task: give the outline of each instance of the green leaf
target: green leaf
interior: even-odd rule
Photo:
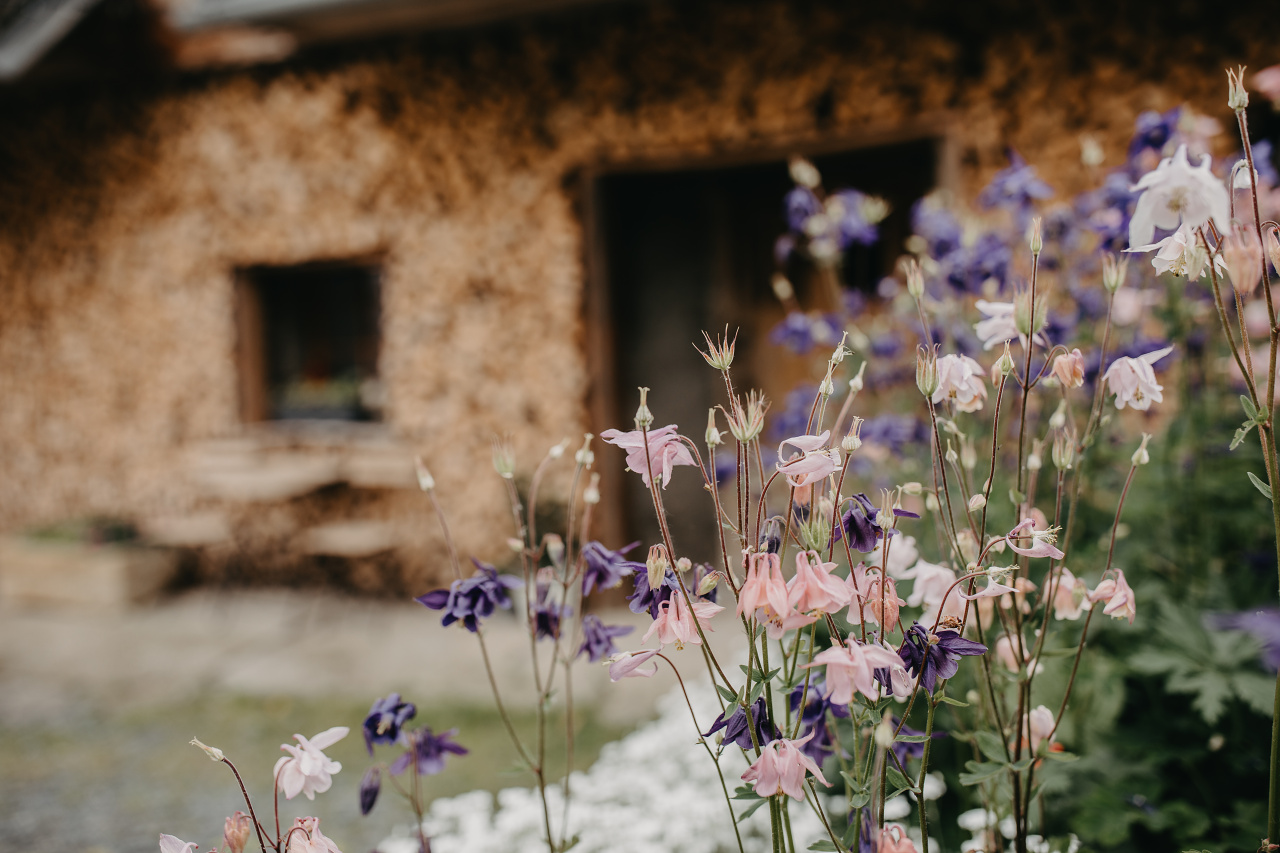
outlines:
[[[1013,770],[1021,772],[1027,769],[1035,761],[1035,757],[1028,757],[1015,762],[1011,765],[1010,765]]]
[[[1253,484],[1269,501],[1274,501],[1271,488],[1264,483],[1255,475],[1251,472],[1247,472],[1248,477]]]
[[[1275,684],[1273,680],[1263,674],[1251,672],[1235,672],[1231,677],[1233,692],[1251,708],[1255,711],[1265,716],[1270,716],[1273,711],[1273,707]]]
[[[864,807],[870,800],[870,792],[866,790],[860,790],[853,793],[850,798],[850,808],[855,810]]]
[[[756,683],[752,688],[747,700],[747,704],[752,704],[759,698],[765,687],[765,682],[761,681]]]
[[[895,767],[891,766],[886,766],[885,771],[888,782],[894,787],[905,790],[914,790],[912,783]]]
[[[969,707],[969,703],[958,700],[944,695],[936,698],[935,702],[960,707]]]
[[[747,800],[762,799],[751,786],[739,786],[735,791],[732,799],[739,800]]]
[[[743,810],[738,816],[739,821],[745,820],[762,806],[769,801],[765,798],[761,798]]]
[[[930,736],[921,734],[922,735],[899,735],[895,740],[896,742],[913,743],[922,743],[931,740]]]
[[[1007,755],[1005,745],[1001,737],[992,732],[984,731],[975,732],[975,740],[981,752],[989,759],[1000,764],[1007,764]]]
[[[1066,763],[1075,761],[1079,759],[1079,755],[1064,751],[1048,751],[1045,755],[1047,759]]]
[[[726,702],[733,703],[737,703],[738,697],[735,692],[721,685],[716,685],[716,689]]]
[[[1008,493],[1011,503],[1017,506],[1025,502],[1026,498],[1024,494],[1016,489],[1011,488]]]
[[[1258,412],[1250,398],[1245,395],[1241,395],[1239,399],[1246,415],[1250,421],[1256,420]]]
[[[988,780],[1007,769],[1001,764],[981,763],[970,760],[965,765],[967,772],[960,773],[959,778],[962,785],[967,786],[975,785]]]
[[[1252,422],[1245,422],[1247,423],[1236,431],[1228,450],[1234,451],[1241,445],[1254,425]]]
[[[847,847],[851,848],[858,843],[859,829],[860,829],[858,820],[851,820],[842,839],[842,843]],[[862,806],[855,806],[856,809]]]
[[[820,851],[820,853],[834,853],[838,848],[828,839],[821,839],[808,847],[808,850],[813,851]]]

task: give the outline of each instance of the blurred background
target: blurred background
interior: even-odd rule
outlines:
[[[698,436],[718,386],[693,347],[703,329],[739,329],[738,384],[765,388],[780,419],[796,382],[815,381],[813,360],[775,331],[789,316],[772,280],[785,273],[802,303],[833,309],[832,296],[775,243],[787,230],[788,157],[809,156],[830,188],[852,187],[888,202],[875,240],[848,246],[839,260],[842,308],[873,318],[898,295],[889,277],[908,244],[923,196],[970,203],[1017,152],[1082,220],[1092,213],[1069,203],[1134,159],[1144,115],[1172,116],[1165,133],[1214,138],[1194,116],[1226,128],[1204,148],[1220,157],[1237,150],[1222,68],[1280,63],[1280,23],[1272,3],[1102,2],[893,3],[633,0],[0,0],[0,707],[0,850],[153,850],[158,831],[214,841],[221,816],[237,806],[229,782],[186,742],[192,734],[270,769],[278,743],[337,724],[357,725],[372,699],[399,689],[485,757],[469,775],[440,777],[441,793],[521,782],[494,776],[510,762],[474,676],[474,646],[407,600],[449,579],[442,537],[416,485],[414,454],[431,466],[462,553],[501,562],[511,530],[500,482],[488,466],[490,437],[511,434],[523,483],[551,444],[630,423],[641,384],[658,421]],[[1107,641],[1084,701],[1098,696],[1090,749],[1101,756],[1062,797],[1082,838],[1097,849],[1253,848],[1265,786],[1266,706],[1204,674],[1232,667],[1260,676],[1256,646],[1242,634],[1189,670],[1131,653],[1204,628],[1202,614],[1276,603],[1267,513],[1237,487],[1257,447],[1226,456],[1236,396],[1210,394],[1183,370],[1160,471],[1136,498],[1127,563],[1165,610],[1149,609],[1141,640]],[[595,533],[609,548],[647,537],[644,493],[622,475],[623,453],[597,448],[603,497]],[[649,691],[623,692],[588,678],[583,759],[653,711]],[[348,811],[332,834],[348,851],[372,848],[388,827],[358,820],[353,772],[334,786]],[[678,537],[696,542],[712,518],[699,489],[671,490]],[[890,360],[915,344],[868,319],[857,347]],[[1280,113],[1258,95],[1249,108],[1255,142],[1280,142]],[[1191,312],[1165,324],[1199,340],[1204,364],[1217,364],[1209,326]],[[567,476],[546,483],[546,517],[562,514]],[[880,399],[892,408],[896,386],[886,371]],[[355,737],[342,760],[361,764]]]

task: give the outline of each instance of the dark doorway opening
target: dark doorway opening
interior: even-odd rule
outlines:
[[[620,172],[599,177],[595,190],[610,333],[603,336],[613,371],[607,427],[631,429],[640,385],[653,388],[649,401],[657,428],[674,422],[701,447],[708,407],[724,402],[723,384],[693,348],[704,330],[739,329],[734,371],[741,390],[760,385],[776,400],[779,389],[768,388],[772,365],[781,353],[767,342],[768,331],[784,316],[770,284],[775,271],[774,242],[786,229],[783,198],[793,185],[784,158],[716,168]],[[843,259],[842,277],[846,286],[874,297],[878,282],[889,273],[910,234],[910,207],[937,183],[939,139],[923,139],[812,157],[829,191],[850,187],[886,199],[892,210],[880,226],[880,241],[871,247],[854,246]],[[678,471],[664,497],[677,550],[696,560],[712,561],[716,553],[714,512],[697,471]],[[621,527],[627,541],[659,542],[650,499],[639,477],[628,473],[615,491],[622,507]],[[808,276],[791,261],[786,270],[802,303],[809,303]],[[620,467],[622,454],[610,450]]]

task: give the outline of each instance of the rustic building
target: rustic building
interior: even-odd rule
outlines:
[[[510,518],[486,459],[491,434],[513,433],[522,472],[556,441],[627,422],[635,384],[661,385],[698,367],[690,344],[700,328],[741,323],[746,345],[775,317],[766,279],[788,153],[813,155],[832,177],[895,201],[883,251],[865,258],[864,277],[888,271],[905,235],[905,206],[935,185],[972,195],[1016,147],[1065,196],[1091,181],[1080,161],[1079,134],[1094,134],[1111,164],[1120,160],[1137,113],[1183,103],[1226,119],[1224,65],[1276,63],[1280,26],[1267,3],[1206,9],[1195,3],[974,4],[807,2],[527,2],[192,0],[153,10],[120,0],[42,5],[6,2],[0,13],[0,275],[0,527],[11,530],[94,514],[133,519],[156,539],[197,549],[213,577],[339,583],[372,590],[415,589],[444,569],[439,534],[413,481],[412,454],[428,459],[465,551],[500,559]],[[656,392],[656,416],[701,430],[706,406],[694,393],[667,400]],[[610,488],[619,489],[620,453],[597,448]]]

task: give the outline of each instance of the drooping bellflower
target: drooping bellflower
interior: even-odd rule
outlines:
[[[493,566],[471,558],[478,570],[471,578],[453,581],[449,589],[436,590],[416,598],[418,602],[431,609],[445,611],[442,623],[446,627],[460,620],[469,631],[476,632],[482,619],[491,615],[496,608],[509,609],[513,606],[507,590],[522,587],[523,583],[520,579],[507,575],[499,575]]]

